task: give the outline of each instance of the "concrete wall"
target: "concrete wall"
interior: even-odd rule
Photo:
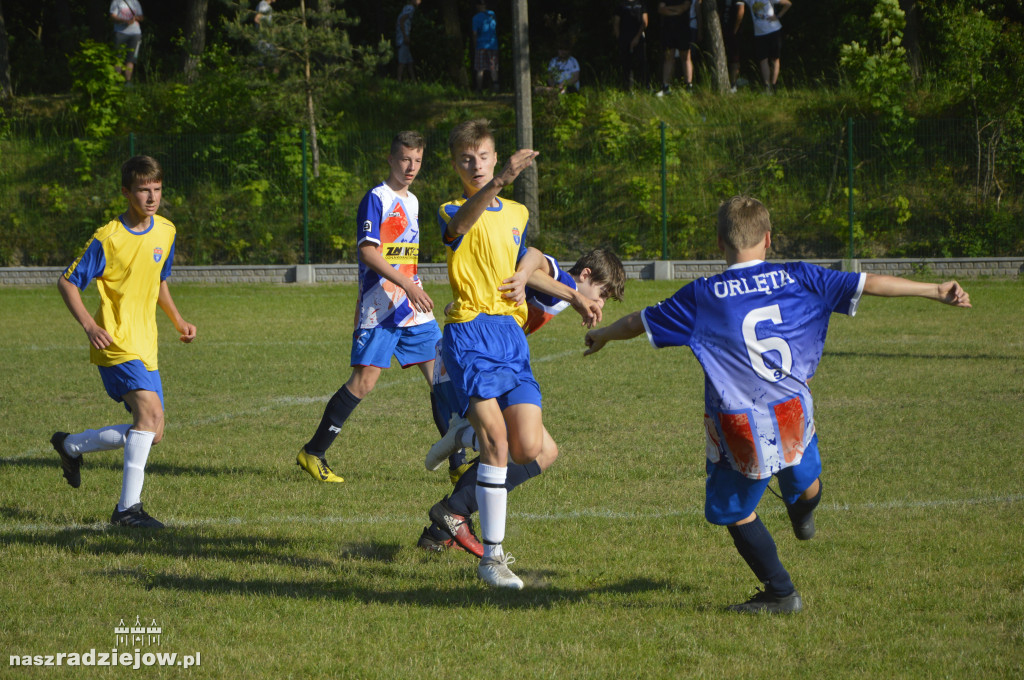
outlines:
[[[1015,279],[1024,274],[1024,256],[1011,258],[887,259],[846,260],[838,259],[808,261],[830,268],[890,275],[968,279],[982,277]],[[354,264],[311,265],[197,266],[174,266],[173,277],[174,282],[237,283],[356,283],[359,268]],[[623,262],[628,278],[639,280],[691,280],[695,278],[712,276],[724,270],[724,261],[657,261],[629,261]],[[0,286],[53,286],[64,267],[13,267],[0,269]],[[426,281],[447,282],[446,264],[427,263],[419,266],[421,278]]]

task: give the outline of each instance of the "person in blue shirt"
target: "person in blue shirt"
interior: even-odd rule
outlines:
[[[476,89],[477,93],[482,93],[484,72],[489,70],[493,92],[499,92],[498,67],[498,47],[496,18],[494,11],[488,9],[487,1],[477,2],[477,13],[472,20],[472,32],[474,44],[474,65]]]
[[[888,297],[919,296],[957,307],[971,307],[969,296],[955,280],[933,285],[889,276],[835,271],[803,262],[764,262],[772,241],[768,210],[756,199],[739,195],[723,203],[718,214],[718,241],[729,267],[721,274],[691,282],[668,299],[587,334],[585,356],[600,351],[608,341],[628,339],[646,333],[653,347],[689,346],[705,373],[706,488],[705,517],[710,523],[727,527],[738,551],[765,588],[745,602],[728,607],[735,612],[795,613],[802,609],[802,599],[778,556],[775,542],[755,510],[772,477],[776,477],[797,539],[808,540],[814,536],[813,512],[821,498],[821,467],[809,383],[821,358],[831,313],[854,315],[863,294]]]

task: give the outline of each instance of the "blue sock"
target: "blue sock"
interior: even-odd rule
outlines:
[[[727,527],[737,549],[759,581],[765,584],[766,591],[777,597],[784,597],[794,592],[795,588],[788,573],[779,560],[775,542],[759,517],[755,517],[754,521],[743,525]]]
[[[448,428],[448,424],[442,420],[438,406],[436,394],[432,390],[430,393],[431,406],[433,419],[436,427],[439,433],[442,438],[446,433]]]
[[[475,492],[479,462],[475,462],[460,478],[448,500],[449,507],[458,514],[468,517],[478,510]],[[541,473],[541,468],[535,460],[525,465],[509,464],[507,469],[505,487],[509,492],[520,484]]]
[[[455,470],[462,465],[466,463],[467,458],[466,457],[465,448],[461,448],[453,454],[448,459],[450,470]]]
[[[796,523],[803,520],[806,516],[813,512],[820,502],[822,495],[823,486],[819,480],[819,491],[813,498],[806,500],[798,499],[792,504],[787,506],[787,511],[792,522]]]

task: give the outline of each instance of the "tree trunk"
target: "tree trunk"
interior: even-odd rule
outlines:
[[[905,16],[906,23],[903,38],[903,44],[906,50],[907,58],[914,80],[919,81],[923,73],[920,39],[920,19],[917,0],[900,0],[899,5]]]
[[[517,144],[518,148],[533,148],[532,101],[532,91],[530,65],[527,0],[514,0],[512,4],[514,40],[513,47]],[[533,164],[522,172],[514,186],[516,199],[525,205],[530,215],[530,222],[534,236],[538,233],[540,226],[537,165]]]
[[[309,28],[307,22],[307,13],[305,0],[300,0],[300,4],[302,20],[304,69],[306,104],[308,122],[310,134],[310,144],[312,159],[312,174],[314,178],[319,178],[319,154],[317,130],[311,63],[311,47],[309,39]]]
[[[721,24],[716,6],[716,0],[705,0],[701,12],[706,48],[710,54],[709,66],[715,92],[721,94],[730,91],[730,86],[727,58],[724,43]]]
[[[205,48],[208,5],[208,0],[190,0],[188,10],[186,29],[187,34],[186,43],[186,51],[183,70],[187,82],[193,82],[198,74],[198,65]]]
[[[9,53],[9,43],[3,16],[2,1],[0,1],[0,100],[6,100],[13,97],[13,92],[11,83]]]
[[[458,0],[441,0],[440,4],[445,34],[443,44],[444,60],[448,67],[449,76],[454,85],[462,88],[469,89],[469,79],[464,60],[464,45],[459,16]]]

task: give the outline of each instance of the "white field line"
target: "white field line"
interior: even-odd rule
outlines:
[[[176,419],[171,414],[165,429],[171,431],[183,428],[191,429],[221,423],[239,418],[257,416],[277,409],[312,404],[326,404],[332,395],[318,396],[288,396],[274,397],[266,404],[257,408],[209,415],[204,417],[185,420]],[[382,380],[375,386],[374,391],[386,390],[394,387],[424,382],[422,375],[418,370],[412,375],[391,380]],[[5,461],[14,461],[36,457],[52,451],[50,446],[32,448],[24,451],[0,458],[0,462]],[[532,359],[534,363],[543,363],[557,360],[582,353],[582,349],[565,351]]]
[[[329,525],[348,524],[371,525],[422,525],[424,516],[398,515],[306,516],[302,515],[288,516],[273,515],[253,518],[219,517],[176,521],[172,519],[164,523],[171,528],[281,525]],[[616,521],[654,521],[683,517],[704,515],[701,507],[694,507],[689,509],[650,513],[622,511],[608,508],[595,508],[565,513],[509,513],[509,519],[530,522],[556,522],[581,519]],[[881,510],[913,510],[982,505],[1016,504],[1024,501],[1024,493],[1000,496],[912,501],[871,502],[859,504],[822,504],[821,509],[837,512],[859,512]],[[0,530],[27,533],[47,533],[63,531],[91,531],[104,532],[112,526],[105,522],[66,525],[35,523],[6,525],[0,521]],[[770,507],[765,514],[781,514],[781,508]]]

